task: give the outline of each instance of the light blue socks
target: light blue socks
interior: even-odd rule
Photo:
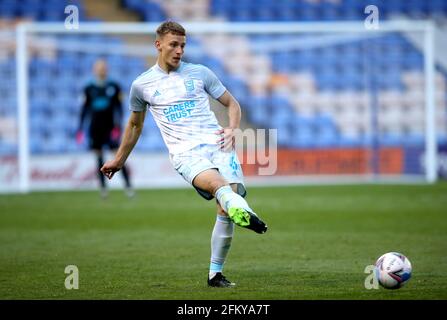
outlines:
[[[218,215],[216,219],[215,225],[212,233],[211,242],[211,258],[209,274],[210,279],[214,277],[217,272],[222,272],[224,263],[231,245],[232,240],[234,231],[234,225],[230,218]]]
[[[224,210],[224,211],[228,213],[229,208],[235,207],[244,209],[248,211],[253,212],[253,210],[249,207],[247,202],[239,194],[235,193],[229,185],[220,188],[216,191],[215,196],[221,206]]]

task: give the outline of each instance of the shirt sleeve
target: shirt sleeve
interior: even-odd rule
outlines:
[[[202,72],[202,78],[204,82],[204,87],[207,93],[213,97],[215,99],[217,99],[223,95],[226,90],[225,86],[220,81],[215,74],[215,73],[208,68],[204,66],[203,65]]]
[[[147,102],[143,99],[143,97],[140,89],[134,82],[131,87],[129,98],[129,109],[132,111],[136,111],[138,112],[145,111],[147,106]]]

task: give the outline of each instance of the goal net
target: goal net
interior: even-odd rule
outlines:
[[[184,23],[188,34],[184,61],[203,64],[211,69],[241,104],[243,133],[251,130],[256,136],[249,143],[252,148],[238,148],[239,153],[257,152],[257,148],[269,153],[268,162],[241,154],[243,170],[249,183],[269,184],[368,182],[434,182],[436,178],[436,139],[446,139],[446,125],[445,76],[435,69],[433,38],[434,26],[428,22],[381,22],[378,30],[367,30],[362,23]],[[110,78],[118,82],[123,90],[124,123],[128,114],[128,93],[133,80],[156,62],[156,51],[153,46],[156,23],[83,23],[76,29],[66,29],[63,23],[36,23],[19,25],[15,32],[3,38],[1,45],[8,49],[0,61],[1,83],[0,134],[0,191],[24,191],[46,189],[86,189],[96,187],[96,163],[86,144],[77,144],[75,134],[79,123],[82,89],[92,79],[92,65],[99,57],[107,60]],[[170,166],[165,145],[149,112],[143,133],[129,161],[136,187],[164,187],[180,186],[185,183]],[[277,129],[277,135],[269,137],[277,143],[267,144],[259,129]],[[225,125],[225,110],[213,101],[212,107],[218,117]],[[269,165],[275,169],[267,174],[260,174],[262,168]],[[112,187],[122,184],[117,178],[113,180]],[[276,150],[267,150],[267,146],[273,146]]]

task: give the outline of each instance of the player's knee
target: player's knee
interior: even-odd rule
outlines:
[[[226,181],[220,174],[216,174],[216,172],[209,170],[206,171],[200,174],[195,178],[194,179],[192,183],[195,187],[205,191],[209,193],[214,196],[219,188],[220,188],[229,184]]]
[[[218,189],[226,185],[228,185],[225,181],[221,180],[213,180],[215,181],[210,181],[209,186],[210,189],[213,195],[215,195]]]

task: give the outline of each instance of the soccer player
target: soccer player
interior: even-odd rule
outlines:
[[[157,28],[155,46],[158,52],[157,63],[141,75],[132,83],[130,95],[130,106],[131,114],[115,159],[109,161],[100,169],[109,179],[121,169],[141,134],[147,108],[151,112],[169,150],[171,163],[180,175],[195,188],[200,195],[208,200],[217,199],[217,216],[211,238],[211,259],[207,285],[214,287],[230,287],[235,285],[223,276],[222,271],[231,243],[234,231],[233,224],[261,233],[266,232],[267,226],[249,206],[243,197],[246,195],[240,163],[234,149],[234,130],[239,127],[241,116],[240,105],[211,70],[202,65],[182,62],[186,40],[186,31],[179,23],[168,21],[163,23]],[[229,127],[222,129],[210,107],[208,94],[228,109]]]
[[[88,130],[89,146],[94,152],[97,158],[98,173],[98,177],[101,187],[101,195],[104,199],[108,194],[104,175],[99,171],[104,163],[103,158],[103,147],[107,146],[112,150],[116,151],[119,145],[119,141],[121,133],[121,121],[123,114],[121,99],[121,90],[119,85],[113,81],[107,79],[107,66],[106,61],[100,59],[95,62],[93,69],[96,80],[84,87],[84,101],[80,115],[79,128],[76,135],[76,141],[81,144],[84,138],[83,129],[87,119],[89,120]],[[122,171],[126,187],[126,193],[130,198],[134,195],[127,168],[123,166]]]

